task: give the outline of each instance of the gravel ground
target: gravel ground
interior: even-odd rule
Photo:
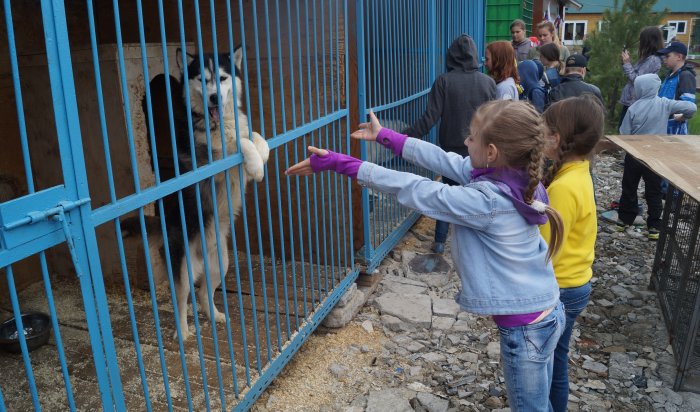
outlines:
[[[319,328],[254,406],[253,411],[492,411],[509,410],[499,359],[498,335],[491,320],[459,311],[451,301],[459,282],[448,253],[441,257],[429,254],[434,222],[423,217],[378,268],[382,283],[355,318],[345,327],[338,329]],[[656,294],[647,290],[656,246],[642,232],[616,233],[609,224],[600,218],[591,301],[574,332],[570,357],[571,387],[569,409],[573,411],[652,411],[700,411],[700,396],[692,393],[671,391],[676,369]],[[599,212],[619,197],[622,168],[620,152],[599,155],[596,162],[595,183]],[[430,272],[425,267],[436,267],[443,270]]]

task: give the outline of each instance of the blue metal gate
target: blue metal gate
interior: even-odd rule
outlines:
[[[315,145],[353,154],[403,170],[424,173],[377,148],[349,142],[349,132],[371,107],[388,126],[399,130],[420,116],[434,77],[444,70],[445,50],[453,38],[464,32],[472,34],[483,53],[484,3],[449,0],[374,1],[300,0],[128,2],[88,0],[67,10],[64,1],[4,2],[5,24],[9,85],[0,84],[0,101],[14,102],[15,132],[0,159],[0,265],[7,282],[0,285],[0,314],[17,319],[0,327],[18,330],[19,354],[0,355],[0,410],[197,410],[249,408],[356,279],[360,268],[354,259],[358,251],[365,269],[373,270],[419,216],[378,193],[351,190],[350,180],[328,172],[311,178],[289,178],[282,171],[305,156],[306,146]],[[26,325],[21,314],[34,311],[47,312],[53,333],[48,345],[29,353],[39,324]],[[250,141],[265,164],[262,182],[245,181],[254,171]],[[194,325],[192,337],[184,329],[177,301],[189,301],[185,315]],[[222,307],[222,323],[211,322],[199,312],[214,313]],[[270,151],[267,157],[255,134],[263,135]]]
[[[426,106],[428,94],[435,78],[445,70],[446,52],[453,39],[463,33],[471,35],[477,44],[480,55],[484,56],[485,2],[472,2],[455,0],[369,1],[357,0],[357,12],[364,24],[358,24],[358,43],[362,46],[358,52],[358,66],[359,112],[365,113],[372,109],[385,126],[401,132],[419,118]],[[378,193],[372,193],[366,188],[362,189],[362,200],[364,243],[362,254],[369,272],[378,266],[386,255],[419,217],[417,213],[399,205],[395,198]],[[390,151],[376,144],[368,145],[363,141],[362,158],[396,169],[431,176],[430,172],[417,169],[412,165],[394,157]],[[435,142],[435,129],[427,138]]]

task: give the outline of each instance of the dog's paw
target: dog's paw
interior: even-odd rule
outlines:
[[[247,156],[244,161],[244,165],[246,173],[251,179],[257,182],[263,182],[265,172],[263,160],[258,156]]]
[[[252,140],[256,148],[262,159],[263,163],[267,163],[269,157],[270,149],[268,144],[266,140],[257,132],[253,132]]]
[[[226,317],[224,313],[218,312],[217,312],[214,317],[216,322],[219,323],[225,323],[226,321]]]
[[[182,330],[181,328],[182,337],[182,341],[185,342],[189,338],[190,334],[189,328],[183,328]],[[173,338],[176,342],[178,339],[178,335],[176,330],[173,334]]]

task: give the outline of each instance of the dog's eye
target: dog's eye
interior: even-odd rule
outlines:
[[[229,76],[223,75],[220,77],[220,81],[223,82],[228,80]]]

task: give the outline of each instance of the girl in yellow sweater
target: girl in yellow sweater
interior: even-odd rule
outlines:
[[[560,299],[565,308],[566,326],[555,349],[550,400],[554,411],[566,411],[569,393],[568,370],[569,341],[576,318],[586,308],[591,291],[592,268],[597,230],[597,220],[593,186],[589,166],[589,159],[594,148],[602,136],[604,123],[604,109],[598,100],[590,94],[563,100],[551,105],[543,114],[548,133],[548,144],[545,149],[546,156],[553,161],[545,180],[551,207],[560,213],[563,224],[563,243],[561,249],[552,258],[555,273],[560,289]],[[540,226],[542,235],[549,244],[550,236],[548,224]]]

